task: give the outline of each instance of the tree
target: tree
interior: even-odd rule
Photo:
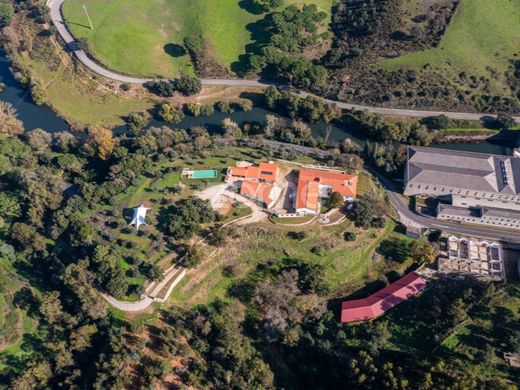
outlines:
[[[6,3],[2,2],[1,4],[0,2],[0,27],[3,27],[9,25],[14,15],[14,11],[13,7],[10,3]]]
[[[343,206],[345,202],[343,198],[343,196],[340,192],[334,191],[327,200],[326,205],[329,209],[339,208]]]
[[[497,126],[497,127],[508,130],[516,126],[516,122],[514,118],[509,114],[502,112],[498,113],[496,120]]]
[[[203,260],[203,256],[204,254],[200,245],[194,244],[187,248],[186,254],[186,258],[184,262],[184,266],[188,268],[195,268]]]
[[[353,232],[345,232],[344,235],[344,239],[347,241],[355,241],[356,239],[356,234]]]
[[[129,131],[134,135],[139,133],[148,124],[148,120],[145,115],[144,113],[138,112],[134,112],[136,113],[132,113],[128,116],[126,120]]]
[[[273,342],[278,340],[280,336],[284,333],[291,323],[299,323],[304,317],[293,302],[300,292],[298,285],[298,273],[295,269],[288,271],[283,271],[274,282],[269,279],[259,283],[256,288],[254,294],[253,302],[257,305],[260,319],[264,322],[264,329],[265,335],[268,340]]]
[[[352,209],[350,213],[350,217],[354,222],[356,226],[364,228],[368,228],[370,227],[375,216],[375,210],[372,205],[368,202],[362,199],[359,199],[354,202]]]
[[[13,167],[11,163],[9,158],[3,155],[0,155],[0,176],[12,170]]]
[[[43,295],[41,303],[39,310],[43,318],[43,320],[49,324],[53,324],[57,322],[62,320],[64,316],[63,308],[60,299],[60,295],[58,291],[51,291]]]
[[[11,103],[0,101],[0,134],[14,135],[18,135],[23,134],[24,130],[23,124],[17,117],[17,112]]]
[[[181,122],[184,118],[184,115],[182,111],[174,107],[172,104],[168,103],[164,103],[159,106],[158,115],[162,120],[168,122],[176,124]]]
[[[231,138],[240,138],[242,135],[242,131],[240,127],[237,123],[233,121],[229,118],[225,118],[222,123],[222,127],[224,131],[224,136]]]
[[[439,254],[438,248],[431,244],[425,239],[421,239],[414,241],[409,250],[409,256],[415,261],[420,264],[431,264],[436,261]]]
[[[272,10],[278,8],[281,4],[282,0],[252,0],[253,5],[258,7],[264,11],[264,12]]]
[[[84,325],[78,328],[71,333],[70,337],[71,349],[77,351],[81,351],[90,347],[91,347],[91,341],[92,337],[97,331],[97,327],[94,323],[89,325]]]
[[[26,135],[29,144],[34,151],[39,152],[43,152],[48,149],[52,141],[52,135],[44,130],[37,128]]]
[[[448,128],[450,123],[449,118],[445,115],[439,115],[437,116],[433,116],[425,117],[420,120],[420,123],[425,125],[430,129],[435,130],[439,130]]]
[[[383,240],[379,245],[377,251],[390,260],[396,261],[402,263],[409,257],[410,244],[407,240],[400,238],[395,237]]]
[[[216,103],[216,106],[217,110],[223,113],[232,113],[233,111],[233,109],[228,101],[223,100]]]
[[[98,156],[101,160],[105,160],[109,158],[114,150],[115,146],[115,141],[113,137],[112,131],[108,129],[100,127],[95,127],[90,130],[90,139],[95,149]]]
[[[0,192],[0,217],[8,219],[13,218],[19,217],[21,213],[20,200],[12,194],[8,192],[2,191],[4,192]]]
[[[76,40],[76,46],[78,50],[83,50],[81,51],[89,52],[90,50],[90,45],[88,39],[85,37],[81,37]]]
[[[165,97],[171,97],[175,94],[176,90],[175,86],[171,83],[167,81],[159,80],[161,81],[154,81],[146,82],[144,85],[145,89],[146,88],[151,92],[157,95]]]
[[[199,233],[201,224],[210,222],[214,220],[215,215],[208,202],[198,198],[191,198],[179,201],[165,210],[164,216],[165,222],[165,227],[167,232],[174,237],[179,240],[191,238],[194,235]]]
[[[53,140],[52,144],[54,148],[63,153],[67,153],[76,146],[77,140],[75,136],[68,132],[58,132],[52,134]]]
[[[175,83],[175,88],[184,95],[188,96],[196,94],[200,92],[202,88],[201,80],[196,77],[192,77],[187,75],[182,75]]]

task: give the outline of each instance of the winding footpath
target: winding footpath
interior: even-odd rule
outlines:
[[[47,5],[50,10],[50,16],[53,23],[56,27],[59,34],[71,51],[78,59],[82,64],[96,74],[118,82],[132,84],[143,84],[153,79],[141,78],[123,75],[105,68],[89,57],[84,51],[79,49],[75,39],[67,28],[62,16],[61,7],[66,0],[47,0]],[[445,115],[451,119],[476,120],[492,117],[490,114],[478,113],[471,113],[440,111],[412,110],[406,109],[395,109],[352,104],[325,99],[323,100],[330,104],[336,104],[339,108],[344,109],[360,110],[385,115],[412,117],[418,118],[430,116]],[[206,79],[201,79],[202,85],[217,86],[252,87],[264,88],[272,84],[265,83],[256,80],[234,79]],[[306,92],[298,91],[299,96],[316,96]],[[520,123],[520,116],[516,116],[515,120]]]

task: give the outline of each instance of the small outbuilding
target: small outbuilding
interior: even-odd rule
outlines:
[[[142,203],[141,205],[135,208],[134,209],[132,220],[129,225],[130,226],[134,225],[136,226],[136,230],[138,230],[141,225],[147,225],[146,221],[146,217],[147,211],[151,209],[146,207]]]
[[[420,292],[426,288],[426,283],[422,277],[414,272],[410,272],[395,282],[366,298],[342,302],[341,317],[341,323],[345,323],[369,320],[377,317],[383,314],[390,309]]]

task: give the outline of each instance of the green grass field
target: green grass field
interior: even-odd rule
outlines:
[[[94,55],[109,68],[128,74],[153,76],[154,75],[170,77],[177,76],[179,71],[193,74],[193,68],[188,54],[178,55],[173,53],[174,45],[182,45],[185,35],[201,34],[209,46],[210,54],[221,64],[227,67],[238,60],[240,55],[245,54],[247,45],[252,42],[251,32],[247,26],[262,18],[262,15],[255,15],[240,6],[239,0],[143,0],[139,1],[117,0],[67,0],[62,7],[66,23],[76,37],[87,37]],[[333,0],[284,0],[284,5],[314,3],[329,13]],[[83,9],[85,3],[94,27],[91,31]]]
[[[403,69],[421,69],[429,64],[433,69],[449,72],[452,76],[464,71],[477,77],[483,76],[495,80],[494,87],[498,93],[504,90],[503,74],[507,68],[510,60],[517,59],[520,54],[520,2],[508,0],[462,0],[460,7],[454,16],[439,46],[431,49],[384,61],[379,64],[383,68],[394,70]],[[493,71],[497,71],[499,76],[493,77]]]

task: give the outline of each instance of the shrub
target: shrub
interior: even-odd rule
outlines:
[[[145,83],[144,86],[146,88],[151,92],[157,95],[165,97],[171,97],[175,94],[176,90],[175,86],[171,83],[167,81],[161,81],[163,80],[159,81],[153,81]]]
[[[213,115],[215,111],[214,106],[209,104],[207,104],[201,106],[200,114],[203,116],[208,117]]]
[[[356,239],[356,234],[353,232],[345,232],[344,235],[344,239],[347,241],[355,241]]]
[[[225,113],[232,113],[233,111],[233,110],[229,102],[227,101],[219,101],[218,103],[217,101],[216,107],[220,112]]]
[[[196,94],[200,92],[202,88],[201,80],[196,77],[186,76],[188,75],[182,75],[179,79],[175,81],[175,88],[184,95],[188,96]]]
[[[184,115],[182,111],[177,109],[172,105],[168,103],[164,103],[160,105],[157,113],[160,119],[164,121],[176,124],[181,122],[184,118]]]

